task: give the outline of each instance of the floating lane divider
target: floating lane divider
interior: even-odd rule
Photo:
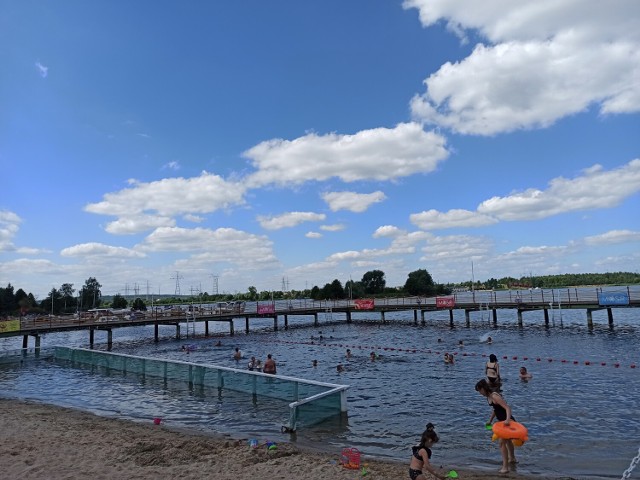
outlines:
[[[412,353],[423,353],[439,355],[444,354],[444,350],[409,348],[390,347],[382,346],[371,346],[355,345],[340,343],[328,343],[324,341],[309,341],[299,342],[280,340],[267,340],[271,343],[274,343],[317,346],[334,348],[336,347],[372,351],[380,350],[385,351],[392,351]],[[522,356],[514,355],[503,355],[502,360],[546,362],[549,363],[556,362],[564,364],[591,366],[600,366],[604,367],[609,366],[614,368],[627,367],[619,362],[610,362],[585,360],[585,361],[572,360]],[[489,355],[484,353],[466,352],[449,352],[454,355],[465,357],[469,356],[488,357]],[[632,369],[636,369],[637,365],[632,363],[627,366]]]

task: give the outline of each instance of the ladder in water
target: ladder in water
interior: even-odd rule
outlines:
[[[191,311],[187,312],[186,316],[187,322],[187,338],[189,338],[189,335],[191,331],[192,337],[195,337],[196,324],[195,319],[195,311],[193,307],[192,306]]]
[[[558,317],[561,324],[562,326],[562,316],[561,299],[560,294],[558,291],[557,305]],[[549,304],[552,315],[552,320],[555,326],[556,314],[554,308],[554,303],[553,301],[549,303]]]

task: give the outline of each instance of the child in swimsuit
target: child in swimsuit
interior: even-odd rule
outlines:
[[[426,429],[423,433],[419,445],[412,447],[412,454],[409,469],[409,476],[411,480],[427,480],[433,477],[444,480],[446,477],[437,473],[433,466],[431,465],[429,460],[432,455],[431,448],[439,439],[434,429],[434,425],[428,422]],[[427,470],[430,473],[424,473],[423,469]]]

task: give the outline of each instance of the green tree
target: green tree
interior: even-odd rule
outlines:
[[[142,311],[146,311],[147,309],[146,303],[140,298],[138,296],[133,302],[131,307],[133,310]]]
[[[258,297],[257,288],[254,286],[250,286],[248,289],[248,300],[255,301]]]
[[[12,313],[17,309],[17,305],[14,292],[14,287],[9,283],[6,288],[0,288],[0,315],[8,315]]]
[[[432,295],[436,290],[432,277],[426,269],[419,269],[408,274],[408,278],[404,286],[404,291],[410,295]]]
[[[85,284],[79,292],[80,296],[80,308],[85,311],[90,309],[99,307],[102,302],[101,296],[102,297],[100,289],[102,285],[93,277],[91,277],[85,281]]]
[[[115,294],[112,300],[112,308],[118,309],[122,309],[127,307],[128,305],[128,301],[122,295],[118,294]]]
[[[77,300],[74,295],[75,291],[73,284],[67,283],[63,283],[60,288],[59,291],[62,297],[63,307],[62,311],[65,313],[75,310],[77,305]]]
[[[362,278],[361,282],[364,288],[365,294],[378,294],[383,292],[386,285],[385,274],[380,270],[373,270],[365,273]]]

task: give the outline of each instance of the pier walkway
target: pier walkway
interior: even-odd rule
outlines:
[[[607,310],[609,326],[614,326],[614,309],[640,307],[640,285],[633,286],[550,289],[479,291],[458,292],[449,296],[427,297],[407,297],[342,300],[318,300],[303,299],[261,302],[247,302],[242,305],[242,311],[223,311],[208,304],[191,304],[164,310],[157,306],[150,311],[128,316],[111,314],[99,316],[74,315],[64,316],[28,316],[0,322],[0,337],[23,336],[23,348],[27,348],[29,336],[35,338],[35,347],[39,349],[41,335],[57,332],[87,330],[89,334],[89,344],[93,346],[96,332],[107,332],[107,345],[112,345],[112,331],[117,328],[154,325],[154,340],[159,341],[159,326],[172,325],[176,330],[176,338],[181,339],[181,326],[186,326],[187,334],[196,322],[204,322],[205,335],[209,336],[209,322],[226,322],[229,327],[229,335],[235,335],[234,320],[245,319],[245,332],[250,332],[250,321],[260,319],[272,319],[274,331],[279,329],[279,318],[283,319],[283,328],[288,329],[289,317],[296,316],[312,317],[314,326],[319,326],[319,314],[334,321],[343,318],[347,323],[351,322],[354,314],[378,314],[382,323],[388,321],[386,315],[393,312],[413,312],[413,322],[425,324],[429,313],[439,311],[449,311],[449,324],[454,325],[454,310],[464,310],[466,327],[471,325],[470,312],[487,311],[491,316],[493,323],[498,324],[498,310],[517,310],[518,325],[523,325],[523,315],[528,312],[543,311],[545,325],[549,326],[550,314],[569,309],[585,309],[587,326],[593,328],[592,311]]]

